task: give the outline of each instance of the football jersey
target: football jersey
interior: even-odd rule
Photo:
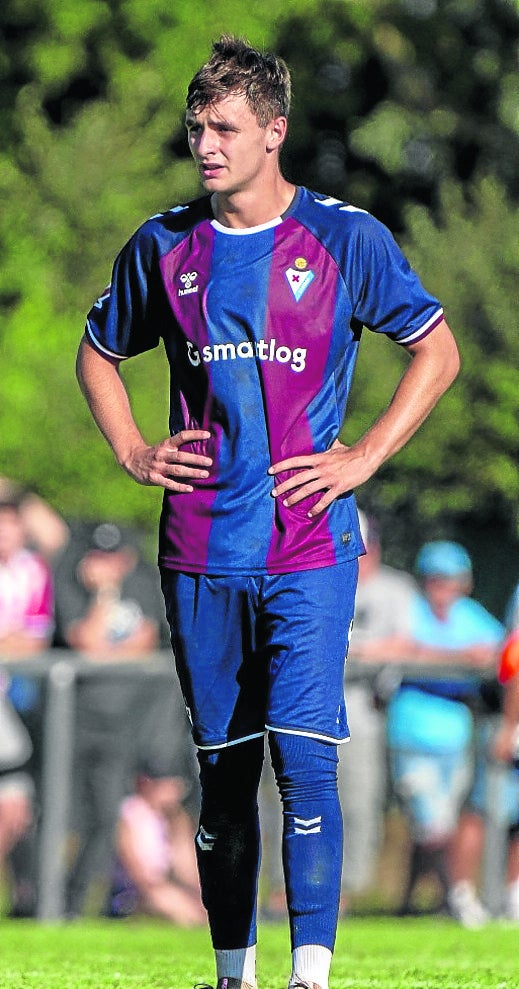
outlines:
[[[209,195],[151,218],[139,228],[115,261],[111,286],[93,306],[86,324],[90,343],[109,358],[124,359],[151,349],[163,340],[170,366],[170,432],[199,428],[211,432],[209,440],[184,447],[214,459],[209,478],[196,481],[194,492],[165,493],[160,528],[159,563],[168,568],[208,574],[281,573],[332,565],[364,552],[352,493],[337,498],[324,513],[309,519],[308,510],[321,497],[317,493],[288,508],[271,494],[275,482],[267,472],[269,465],[289,457],[326,451],[338,436],[343,420],[363,325],[404,345],[420,340],[443,319],[437,300],[426,292],[387,229],[367,212],[300,187],[286,213],[265,224],[247,229],[227,228],[214,219]]]

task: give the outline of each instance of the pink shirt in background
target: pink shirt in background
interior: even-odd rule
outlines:
[[[50,569],[42,558],[30,550],[20,549],[7,563],[0,563],[0,637],[19,632],[24,632],[36,638],[46,638],[51,634],[53,626],[53,587]]]
[[[121,806],[120,817],[131,829],[133,834],[138,834],[138,843],[136,849],[142,861],[146,863],[148,874],[155,880],[167,878],[170,868],[170,855],[167,822],[139,795],[131,795],[124,800]]]

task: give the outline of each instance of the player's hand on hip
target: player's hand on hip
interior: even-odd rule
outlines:
[[[153,446],[143,446],[133,451],[131,457],[125,465],[128,472],[138,482],[145,485],[160,486],[172,492],[185,493],[194,491],[194,481],[208,478],[213,459],[195,451],[193,447],[209,439],[211,435],[207,430],[185,429]],[[188,444],[191,449],[184,449]]]
[[[339,496],[351,490],[368,479],[373,472],[373,467],[368,466],[364,457],[355,447],[347,447],[337,439],[329,449],[322,453],[312,453],[289,458],[271,465],[269,474],[276,476],[276,482],[272,492],[273,497],[282,499],[284,505],[290,507],[323,490],[323,496],[308,510],[308,516],[313,517],[321,513]],[[290,477],[281,479],[277,482],[277,476],[292,471]]]

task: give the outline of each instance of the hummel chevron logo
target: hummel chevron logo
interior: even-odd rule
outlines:
[[[322,816],[319,816],[315,818],[306,820],[304,819],[294,818],[294,834],[313,834],[322,832],[321,831]]]
[[[196,838],[196,842],[199,848],[203,851],[212,851],[216,840],[217,836],[209,833],[201,826],[197,834]]]

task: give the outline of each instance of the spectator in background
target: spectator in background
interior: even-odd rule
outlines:
[[[374,695],[373,681],[361,667],[362,663],[379,664],[400,659],[411,649],[411,607],[417,585],[411,576],[383,563],[378,521],[359,510],[359,523],[367,554],[359,558],[359,573],[347,670],[348,719],[352,735],[347,745],[339,747],[338,781],[344,822],[344,841],[341,908],[343,914],[348,909],[350,896],[366,891],[372,879],[382,835],[384,807],[386,798],[386,759],[385,718]],[[264,877],[268,892],[263,912],[267,919],[278,919],[286,913],[281,856],[274,851],[280,847],[281,815],[279,799],[270,767],[265,764],[260,791],[260,816],[265,839],[265,856]],[[359,666],[351,673],[351,660]]]
[[[31,718],[38,705],[38,689],[33,679],[13,673],[10,678],[4,677],[5,687],[2,698],[2,724],[0,752],[0,867],[10,855],[12,865],[10,880],[11,911],[16,914],[31,914],[34,904],[34,881],[32,873],[32,828],[34,817],[34,788],[33,766],[29,761],[33,751],[33,742],[26,728],[31,728]],[[9,491],[3,486],[4,497],[0,504],[0,658],[24,661],[40,654],[49,646],[53,628],[53,587],[49,566],[40,555],[27,548],[20,498],[13,490]],[[16,743],[16,739],[24,741],[22,755],[9,754],[9,740]],[[23,862],[12,863],[20,843],[24,844]]]
[[[108,912],[112,917],[125,917],[139,912],[161,917],[181,926],[190,927],[206,924],[207,918],[201,900],[194,844],[195,825],[183,804],[188,783],[172,759],[145,760],[140,766],[135,783],[135,791],[124,800],[121,806],[116,833],[116,865]]]
[[[449,856],[461,806],[470,786],[472,769],[473,718],[466,701],[470,690],[464,679],[419,676],[407,677],[388,705],[387,733],[394,790],[400,798],[409,821],[412,838],[411,862],[400,913],[412,912],[412,895],[418,879],[425,873],[434,873],[441,885],[443,907],[448,901],[450,910],[460,922],[475,926],[482,921],[477,900],[466,898],[462,901],[451,889]],[[429,664],[438,662],[462,665],[477,670],[487,669],[495,663],[496,651],[503,635],[503,627],[483,606],[469,596],[472,589],[472,564],[466,549],[454,542],[436,541],[425,544],[418,553],[415,568],[423,592],[414,598],[412,614],[413,657],[417,663]]]
[[[0,476],[0,501],[9,501],[16,500],[19,507],[19,511],[24,531],[24,540],[27,547],[37,552],[48,562],[53,563],[66,545],[69,539],[69,531],[66,521],[50,505],[35,492],[3,476]]]
[[[507,610],[505,619],[507,630],[509,634],[502,650],[500,666],[498,672],[499,680],[504,686],[503,712],[499,731],[496,736],[494,750],[497,758],[505,762],[517,762],[519,758],[519,606],[519,582],[512,594]]]
[[[514,650],[513,657],[509,656],[510,667],[502,677],[504,684],[504,695],[502,719],[500,728],[495,737],[493,754],[496,759],[514,766],[515,774],[516,800],[515,813],[510,830],[510,841],[507,865],[505,910],[507,918],[515,923],[519,923],[519,583],[512,597],[507,615],[507,619],[513,635],[506,644],[510,651]]]
[[[116,656],[141,656],[160,647],[161,626],[165,623],[158,584],[153,568],[141,560],[136,547],[116,524],[102,523],[87,531],[87,543],[79,559],[75,561],[76,547],[56,575],[56,616],[62,638],[67,646],[92,658],[108,658],[113,661]],[[72,576],[69,571],[75,562],[75,568]]]
[[[382,835],[383,817],[386,794],[386,762],[385,717],[377,705],[372,680],[362,673],[360,665],[352,675],[348,665],[348,714],[351,733],[350,743],[339,748],[339,785],[344,821],[343,898],[345,907],[350,895],[364,891],[371,882]],[[378,521],[359,511],[360,528],[367,554],[359,558],[359,575],[350,648],[351,660],[359,664],[372,662],[378,664],[401,658],[408,653],[411,639],[411,605],[416,588],[414,580],[406,573],[383,564]]]
[[[100,670],[103,666],[147,658],[163,645],[162,630],[165,626],[164,609],[156,569],[141,559],[135,541],[116,524],[105,522],[86,528],[86,544],[73,540],[56,571],[56,615],[59,641],[80,653],[99,668],[99,675],[79,677],[76,731],[76,764],[78,853],[69,878],[68,911],[72,917],[90,909],[90,895],[95,899],[92,910],[100,911],[104,902],[112,863],[114,831],[120,804],[127,791],[142,740],[147,733],[151,749],[155,745],[168,749],[183,732],[186,720],[182,703],[175,710],[174,685],[169,680],[166,692],[159,681],[133,675],[127,670]],[[174,725],[174,719],[180,720],[181,728]]]
[[[50,570],[43,558],[26,547],[26,540],[19,499],[0,500],[0,657],[19,658],[33,656],[44,651],[50,644],[53,626],[53,590]]]
[[[475,775],[473,785],[459,822],[453,846],[452,865],[453,887],[451,894],[455,914],[457,908],[461,922],[471,921],[474,912],[479,923],[483,923],[488,916],[477,895],[477,887],[485,840],[485,819],[488,807],[490,775],[494,759],[504,764],[493,799],[498,806],[491,809],[508,827],[504,908],[506,918],[515,923],[519,923],[519,773],[518,769],[519,747],[519,584],[513,593],[506,615],[508,636],[503,644],[498,665],[498,677],[504,688],[503,708],[498,727],[487,720],[478,730]],[[467,909],[466,904],[472,904],[472,912]]]
[[[21,841],[28,836],[33,824],[33,805],[34,785],[31,774],[27,772],[27,763],[32,753],[32,743],[27,730],[7,696],[9,678],[4,673],[0,673],[0,883],[6,891],[11,915],[25,915],[33,910],[33,889],[24,876],[20,876],[13,867],[11,856]]]

